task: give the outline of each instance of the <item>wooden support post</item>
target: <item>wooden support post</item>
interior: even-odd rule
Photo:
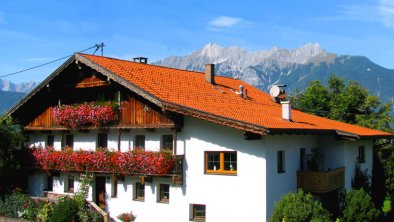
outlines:
[[[173,155],[176,155],[177,153],[177,130],[176,128],[172,128],[173,134]]]
[[[112,188],[112,192],[111,197],[115,197],[116,199],[117,195],[117,189],[118,179],[116,174],[113,174],[111,175],[112,179],[112,185],[111,183]]]
[[[121,151],[121,129],[119,129],[118,132],[118,151]]]
[[[64,143],[64,131],[61,131],[61,151],[63,149]]]

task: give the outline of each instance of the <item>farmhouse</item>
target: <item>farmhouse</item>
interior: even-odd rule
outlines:
[[[121,213],[133,211],[140,221],[268,221],[274,205],[284,194],[301,188],[322,198],[335,197],[340,189],[350,189],[356,165],[372,173],[373,143],[375,139],[392,137],[392,134],[343,123],[304,113],[293,109],[283,96],[283,89],[273,90],[273,97],[240,80],[221,76],[215,76],[214,65],[208,64],[204,73],[149,65],[146,58],[137,58],[133,61],[76,53],[9,111],[10,115],[21,123],[29,136],[29,145],[37,150],[47,150],[36,155],[38,163],[34,172],[29,177],[29,193],[34,196],[71,194],[81,189],[79,176],[88,172],[92,180],[87,199],[95,202],[114,218]]]

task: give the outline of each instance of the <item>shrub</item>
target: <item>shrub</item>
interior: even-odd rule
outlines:
[[[54,207],[52,206],[54,205],[48,202],[44,202],[40,207],[37,212],[36,221],[40,222],[44,222],[48,221],[48,220],[52,213]]]
[[[84,208],[78,212],[78,215],[80,222],[102,222],[102,216],[97,212],[88,208]]]
[[[49,218],[48,222],[69,222],[73,221],[75,222],[79,221],[78,218],[78,212],[79,208],[78,204],[74,199],[68,198],[64,198],[58,202],[54,207],[52,214]]]
[[[35,208],[34,203],[30,198],[29,196],[21,193],[13,193],[6,196],[5,196],[3,200],[0,200],[0,216],[5,216],[15,218],[20,218],[33,219],[35,214]]]
[[[392,209],[391,204],[391,200],[388,198],[386,198],[383,203],[382,210],[382,212],[386,214],[390,213]]]
[[[345,193],[342,210],[342,216],[340,220],[342,222],[351,222],[355,221],[362,222],[367,222],[376,221],[380,215],[380,211],[377,210],[374,205],[371,196],[366,192],[362,189],[358,190],[351,190]]]
[[[283,196],[281,200],[276,204],[269,222],[280,222],[284,221],[289,222],[307,222],[311,221],[316,222],[322,222],[331,221],[329,212],[325,209],[319,201],[315,200],[311,194],[305,194],[301,189],[296,193],[289,193]]]
[[[368,170],[366,169],[363,171],[358,163],[355,167],[355,175],[353,179],[352,180],[352,189],[356,189],[357,190],[362,189],[368,192],[368,194],[371,190],[371,186],[370,181],[371,178],[368,173]]]

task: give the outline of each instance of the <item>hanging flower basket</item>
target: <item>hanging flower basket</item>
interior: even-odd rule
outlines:
[[[32,155],[36,166],[43,169],[48,170],[75,171],[102,172],[129,175],[133,174],[148,175],[165,175],[170,173],[175,164],[175,160],[171,153],[166,151],[160,152],[145,151],[138,149],[127,152],[113,152],[103,149],[99,149],[96,151],[82,151],[84,150],[75,151],[71,148],[67,147],[60,151],[55,150],[50,147],[45,148],[36,148],[32,150]]]
[[[89,102],[91,103],[87,103],[68,105],[61,105],[53,108],[52,115],[53,119],[61,126],[69,128],[83,127],[94,126],[105,126],[113,124],[117,119],[117,115],[114,107],[110,105],[104,105],[93,102]]]

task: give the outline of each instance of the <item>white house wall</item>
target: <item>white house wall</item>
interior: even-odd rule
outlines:
[[[300,148],[306,148],[309,154],[311,148],[317,147],[318,141],[317,137],[301,135],[282,135],[278,136],[263,136],[264,146],[267,150],[267,214],[266,221],[268,221],[275,205],[281,198],[281,196],[287,193],[297,191],[297,172],[300,168]],[[278,173],[277,166],[277,152],[282,150],[285,154],[285,172],[282,173]]]
[[[185,118],[185,125],[182,131],[178,136],[179,140],[183,140],[185,145],[185,185],[184,205],[180,206],[180,212],[184,214],[183,218],[187,218],[189,214],[189,204],[206,204],[206,209],[207,221],[264,221],[266,216],[266,199],[265,150],[261,140],[244,140],[242,132],[237,130],[204,121],[198,120],[191,118]],[[204,173],[204,151],[237,151],[237,176],[219,175],[209,175]]]
[[[359,163],[360,166],[363,171],[367,169],[368,175],[372,175],[373,152],[373,144],[371,140],[361,140],[359,141],[346,141],[345,164],[346,167],[345,172],[345,189],[349,190],[350,188],[351,190],[351,182],[353,177],[354,179],[355,171],[355,166],[357,162],[358,152],[358,147],[360,146],[364,146],[365,148],[365,162],[363,163]]]
[[[172,135],[172,131],[169,129],[156,129],[155,131],[151,132],[144,129],[135,129],[128,132],[121,132],[120,142],[121,146],[121,151],[128,151],[133,149],[134,145],[134,140],[136,135],[145,135],[145,150],[150,151],[159,151],[161,146],[162,135]],[[71,130],[68,134],[72,134],[74,138],[74,142],[73,146],[74,150],[90,150],[94,151],[97,147],[97,139],[99,131],[97,130],[90,130],[86,132],[82,132],[77,130]],[[47,134],[43,133],[31,133],[29,137],[29,146],[40,147],[47,147],[47,135],[54,135],[55,137],[54,146],[57,151],[61,149],[61,133],[54,134],[50,133]],[[108,150],[118,150],[118,130],[108,130]],[[181,145],[180,153],[183,153],[182,144],[184,143],[179,142],[180,147]]]
[[[354,174],[354,164],[358,154],[358,146],[364,145],[366,149],[366,163],[362,164],[363,169],[368,168],[368,172],[372,172],[372,141],[353,141],[337,140],[332,136],[292,135],[264,135],[261,140],[244,140],[242,131],[185,116],[184,126],[177,136],[177,154],[185,154],[183,185],[170,185],[170,203],[158,203],[158,189],[161,183],[171,184],[169,177],[153,177],[153,181],[145,183],[145,201],[139,201],[133,200],[135,188],[135,183],[139,181],[138,177],[126,176],[124,181],[118,180],[117,189],[118,197],[111,197],[113,183],[108,175],[106,178],[107,206],[112,219],[121,213],[133,211],[141,221],[189,221],[191,214],[191,204],[205,204],[207,221],[268,221],[276,202],[280,200],[281,196],[289,192],[295,192],[297,188],[297,171],[299,170],[300,148],[306,148],[307,153],[311,153],[311,148],[319,148],[325,157],[325,169],[345,166],[346,188],[350,188],[351,178]],[[237,175],[217,175],[205,174],[204,170],[205,164],[204,151],[237,151]],[[144,129],[131,129],[129,132],[122,131],[120,138],[120,147],[122,151],[127,151],[134,147],[134,140],[136,135],[145,135],[145,149],[151,151],[159,151],[162,144],[162,134],[172,134],[171,129],[157,129],[153,131],[148,131]],[[98,130],[91,130],[87,133],[73,130],[69,133],[74,134],[74,149],[95,150],[97,142]],[[30,176],[29,192],[33,195],[40,195],[46,181],[44,173]],[[60,177],[54,177],[54,192],[63,193],[67,179],[67,173],[60,173]],[[118,130],[108,130],[108,149],[118,150]],[[47,135],[38,133],[30,134],[30,144],[45,146]],[[285,152],[285,173],[277,173],[277,153],[280,149]],[[60,149],[61,133],[55,135],[55,149]],[[94,201],[95,188],[91,187],[89,193],[89,199]],[[74,186],[77,191],[79,184],[76,180]]]
[[[145,202],[133,200],[134,184],[139,181],[138,178],[126,176],[125,182],[118,181],[118,198],[108,198],[108,207],[112,217],[131,210],[143,221],[189,221],[191,212],[190,208],[191,204],[206,204],[207,221],[264,221],[266,217],[265,178],[265,151],[262,146],[261,140],[253,141],[243,140],[242,132],[237,130],[190,118],[185,118],[185,126],[178,135],[177,150],[185,154],[184,173],[184,185],[170,185],[170,203],[158,203],[158,189],[161,183],[170,184],[170,178],[161,177],[154,177],[152,183],[145,183]],[[204,173],[204,151],[237,151],[237,175],[208,175]],[[157,147],[161,138],[146,134],[146,147]]]
[[[335,136],[320,136],[318,146],[320,150],[324,157],[324,166],[325,170],[331,169],[335,169],[341,167],[346,167],[345,150],[346,152],[346,141],[344,140],[339,140],[335,139]]]

